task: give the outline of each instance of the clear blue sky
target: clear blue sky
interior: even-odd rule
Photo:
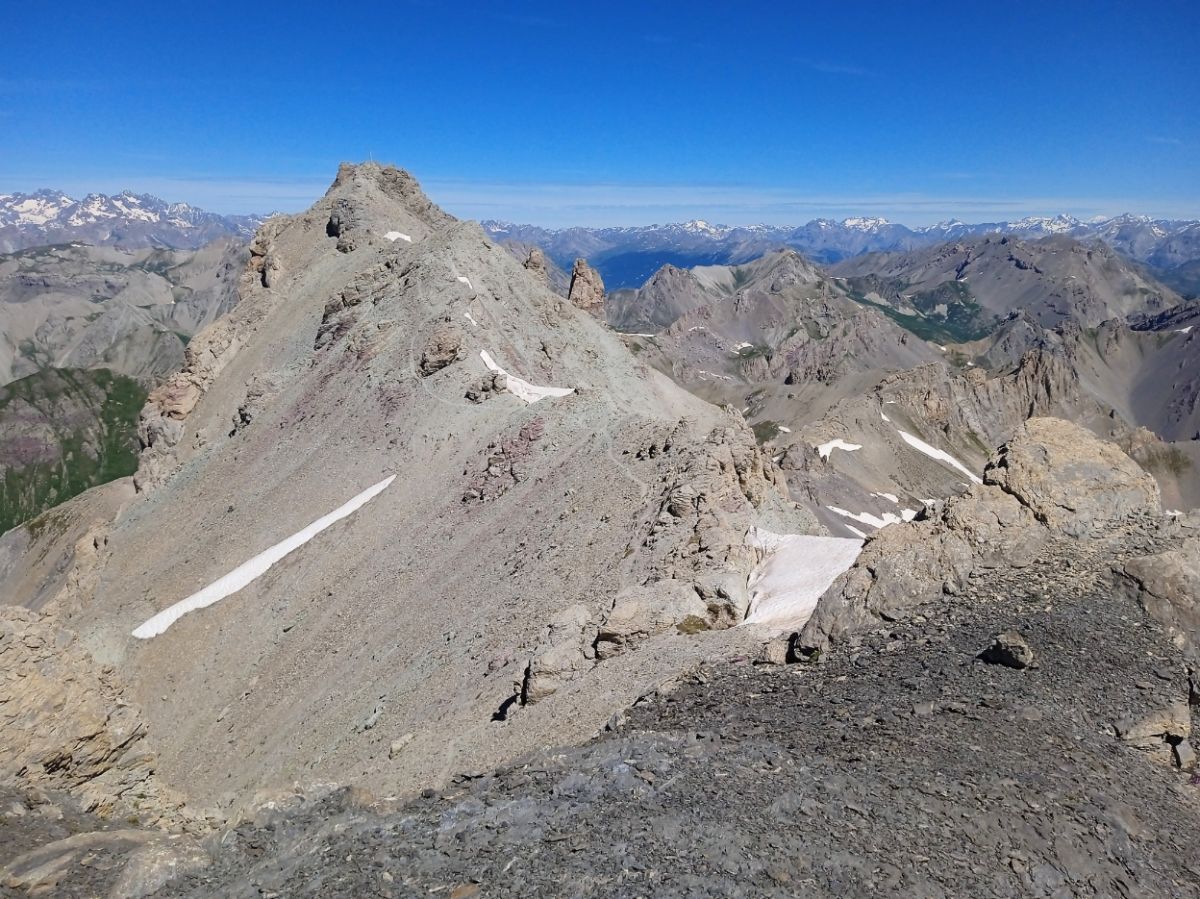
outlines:
[[[1200,2],[922,2],[740,3],[591,2],[451,3],[399,0],[381,4],[68,2],[8,4],[0,63],[0,192],[55,186],[73,194],[131,188],[228,212],[300,209],[325,190],[339,161],[372,157],[411,169],[434,199],[458,215],[552,224],[633,224],[701,218],[728,223],[800,223],[820,215],[871,214],[918,225],[949,217],[983,220],[1067,211],[1083,216],[1132,211],[1172,217],[1200,217]]]

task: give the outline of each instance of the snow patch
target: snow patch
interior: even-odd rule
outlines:
[[[305,528],[257,555],[207,586],[153,616],[131,633],[137,639],[150,639],[163,633],[186,613],[210,606],[246,587],[276,563],[309,541],[323,530],[356,511],[388,487],[396,479],[394,474],[367,489],[330,513],[316,520]]]
[[[1190,325],[1183,328],[1175,329],[1177,333],[1188,334],[1192,330],[1193,326]]]
[[[470,323],[476,327],[480,327],[479,323],[473,318],[469,312],[464,312],[463,315]]]
[[[889,423],[891,423],[891,420],[885,413],[881,412],[881,417],[882,421]]]
[[[855,513],[835,506],[825,506],[828,510],[840,516],[880,529],[892,524],[902,523],[905,519],[891,512],[884,512],[880,517],[868,512]]]
[[[784,426],[778,426],[778,430],[783,433],[791,433],[791,429]]]
[[[509,373],[497,364],[487,351],[481,351],[480,356],[487,368],[494,373],[502,375],[507,378],[507,390],[530,405],[542,399],[553,397],[561,397],[574,393],[574,388],[564,388],[537,386],[530,383]]]
[[[390,231],[384,234],[384,238],[392,243],[398,239],[411,243],[412,239],[409,235],[396,231]]]
[[[469,289],[474,289],[470,281],[467,277],[463,276],[457,276],[456,279],[459,282],[467,285]]]
[[[893,494],[880,492],[878,493],[871,493],[870,496],[885,499],[898,506],[898,496]]]
[[[763,551],[763,558],[749,576],[750,606],[744,624],[773,626],[781,629],[801,627],[812,614],[821,596],[839,575],[852,566],[861,550],[862,542],[858,539],[776,534],[754,527],[746,537],[747,544]]]
[[[849,443],[840,438],[836,438],[832,440],[817,446],[819,454],[823,459],[828,459],[834,449],[841,449],[850,452],[862,449],[861,445]]]
[[[898,429],[898,433],[905,442],[922,453],[934,459],[948,464],[966,475],[973,483],[982,484],[982,479],[971,471],[964,465],[948,453],[943,450],[938,449],[909,433]]]

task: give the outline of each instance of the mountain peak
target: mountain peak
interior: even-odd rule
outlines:
[[[232,236],[248,239],[264,218],[259,216],[224,216],[204,211],[183,203],[170,204],[155,196],[126,190],[110,195],[92,191],[78,201],[58,190],[44,188],[30,194],[18,193],[0,196],[0,252],[9,252],[34,246],[56,243],[75,242],[98,245],[118,245],[128,248],[166,246],[183,249],[193,249],[217,239]]]

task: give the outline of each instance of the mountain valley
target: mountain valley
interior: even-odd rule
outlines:
[[[566,260],[522,235],[503,238],[441,210],[406,171],[371,162],[341,167],[327,193],[306,211],[265,220],[248,243],[224,239],[196,251],[62,245],[21,250],[0,260],[9,383],[0,388],[0,463],[8,461],[0,564],[0,710],[4,723],[0,871],[14,895],[521,895],[950,895],[1191,894],[1196,873],[1181,836],[1197,820],[1191,731],[1196,683],[1200,422],[1192,302],[1113,249],[1065,235],[961,234],[937,245],[864,253],[825,269],[794,248],[768,247],[741,261],[659,266],[639,287],[610,286],[597,254]]]

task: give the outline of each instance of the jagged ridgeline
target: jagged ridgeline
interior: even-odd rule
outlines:
[[[0,387],[0,473],[0,533],[29,520],[48,510],[88,489],[136,472],[138,455],[137,418],[147,396],[147,389],[134,379],[105,370],[71,370],[47,369]]]

